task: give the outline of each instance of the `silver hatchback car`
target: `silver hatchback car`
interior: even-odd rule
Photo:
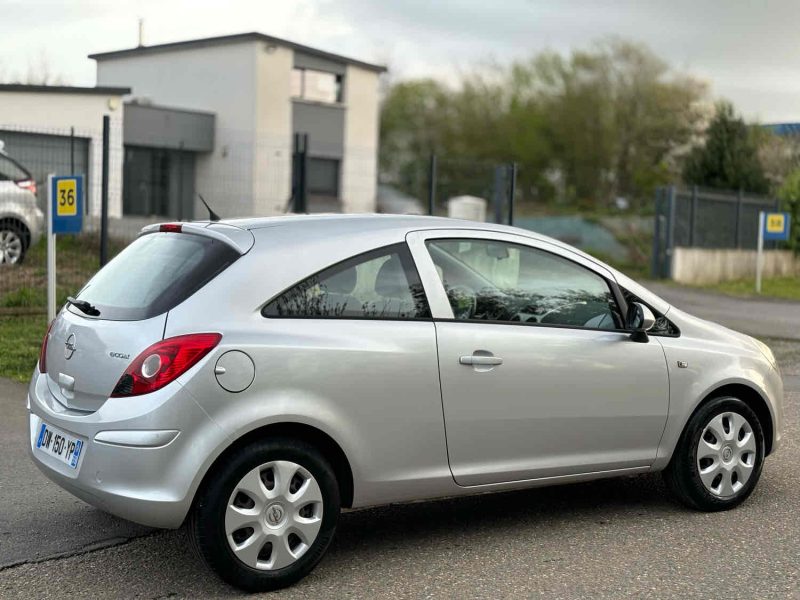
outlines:
[[[119,516],[151,526],[176,528],[185,523],[202,557],[225,580],[248,591],[275,589],[299,580],[317,564],[331,543],[341,508],[557,484],[660,470],[679,499],[693,508],[710,511],[732,508],[746,499],[758,481],[764,459],[781,443],[782,382],[774,356],[762,342],[681,312],[614,269],[563,243],[515,228],[436,218],[362,215],[284,217],[150,226],[70,300],[50,326],[28,391],[32,461],[51,479],[83,500]]]

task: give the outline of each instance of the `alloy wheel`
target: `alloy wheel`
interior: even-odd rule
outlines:
[[[724,412],[713,417],[703,430],[698,443],[697,454],[697,465],[700,478],[705,489],[713,495],[722,499],[734,497],[746,484],[753,472],[756,462],[757,443],[751,425],[746,418],[735,412]]]
[[[5,264],[14,264],[20,261],[23,250],[23,244],[22,239],[16,231],[7,229],[5,230],[0,230],[0,263]]]
[[[260,570],[275,570],[287,567],[302,557],[314,543],[322,525],[323,499],[320,487],[311,473],[301,465],[288,461],[271,461],[249,471],[234,488],[226,506],[224,527],[229,546],[235,556],[249,567]]]

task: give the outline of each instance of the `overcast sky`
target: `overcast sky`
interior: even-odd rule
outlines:
[[[696,0],[349,0],[228,0],[219,3],[200,0],[59,0],[0,0],[0,79],[18,78],[45,59],[51,70],[73,85],[95,85],[95,65],[86,54],[136,46],[138,17],[145,19],[145,44],[152,44],[249,31],[258,31],[355,58],[388,64],[393,78],[423,76],[446,77],[485,60],[506,61],[547,49],[565,52],[611,34],[645,43],[673,66],[709,81],[714,96],[730,98],[747,117],[765,122],[800,121],[800,1]]]

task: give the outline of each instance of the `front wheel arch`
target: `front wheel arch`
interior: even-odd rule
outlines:
[[[759,392],[753,388],[744,384],[733,383],[722,386],[713,390],[697,405],[687,421],[687,425],[693,415],[711,400],[721,397],[734,397],[743,401],[756,415],[759,420],[764,434],[765,448],[765,457],[769,455],[772,450],[774,430],[771,412],[767,402]]]

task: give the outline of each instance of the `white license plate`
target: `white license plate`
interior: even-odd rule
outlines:
[[[82,440],[66,433],[61,430],[43,422],[42,421],[37,437],[36,448],[48,455],[52,456],[63,462],[69,467],[75,469],[79,462],[84,445]]]

